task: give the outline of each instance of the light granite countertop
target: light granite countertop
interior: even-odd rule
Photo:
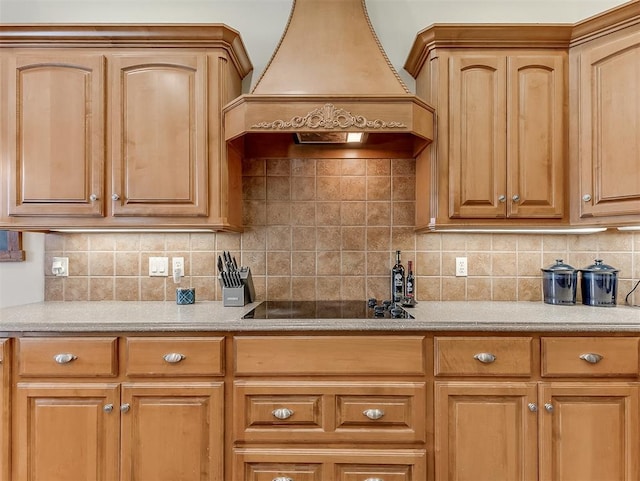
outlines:
[[[19,335],[23,333],[96,333],[111,332],[140,333],[169,332],[255,332],[329,331],[474,331],[497,332],[640,332],[640,309],[626,306],[609,307],[573,306],[557,306],[536,302],[435,302],[423,301],[409,311],[416,319],[242,319],[257,303],[241,307],[223,307],[221,302],[197,302],[192,305],[178,305],[173,302],[144,301],[140,302],[95,301],[91,302],[44,302],[0,309],[0,335]]]

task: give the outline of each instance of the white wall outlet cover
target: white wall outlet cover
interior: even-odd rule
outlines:
[[[464,277],[467,276],[467,257],[456,257],[455,274],[456,276],[460,277],[460,276]]]
[[[53,257],[52,262],[52,273],[56,276],[69,276],[69,257]]]

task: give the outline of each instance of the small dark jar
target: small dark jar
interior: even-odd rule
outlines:
[[[555,264],[547,268],[541,269],[543,274],[543,292],[544,302],[549,304],[564,305],[576,304],[577,274],[577,270],[567,264],[563,263],[563,259],[557,259]]]
[[[617,275],[619,270],[605,264],[600,259],[596,259],[594,264],[579,270],[581,273],[581,283],[582,303],[586,305],[611,307],[616,305],[618,283]]]

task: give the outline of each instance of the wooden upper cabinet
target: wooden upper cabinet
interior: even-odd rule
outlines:
[[[205,216],[208,211],[207,157],[207,58],[205,54],[156,52],[143,56],[132,56],[126,53],[113,55],[110,59],[112,115],[112,195],[114,215],[184,215]]]
[[[102,216],[104,212],[103,193],[105,106],[104,74],[105,70],[105,56],[98,54],[85,54],[66,51],[53,51],[37,55],[19,53],[12,57],[8,70],[7,135],[6,139],[9,185],[8,215],[15,216],[51,215],[58,216]]]
[[[242,230],[241,159],[227,150],[222,131],[222,107],[242,94],[242,80],[252,68],[237,31],[219,24],[199,25],[116,25],[4,26],[0,31],[0,110],[7,125],[0,124],[0,144],[2,151],[0,194],[10,200],[0,213],[0,226],[27,229],[84,228],[197,228],[238,231]]]
[[[637,87],[640,83],[640,23],[633,26],[577,46],[571,51],[572,81],[577,87],[577,94],[571,105],[572,117],[577,125],[572,131],[572,165],[574,165],[571,203],[573,220],[580,223],[609,224],[637,223],[640,218],[640,176],[637,169],[640,164],[640,94]]]
[[[561,26],[476,26],[437,25],[420,33],[405,67],[416,79],[416,93],[435,106],[438,116],[437,140],[416,159],[417,182],[416,221],[418,229],[452,226],[558,225],[567,223],[565,184],[568,161],[567,142],[567,93],[569,28]]]

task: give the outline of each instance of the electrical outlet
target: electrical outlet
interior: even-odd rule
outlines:
[[[149,276],[153,277],[155,276],[166,277],[169,275],[168,268],[168,257],[149,257]]]
[[[69,275],[69,257],[53,257],[52,262],[52,273],[57,276],[63,276],[65,277]]]
[[[467,275],[467,257],[456,257],[455,271],[455,275],[459,277],[466,277]]]
[[[172,273],[175,278],[177,272],[179,271],[180,275],[180,277],[184,277],[185,274],[184,269],[184,258],[182,257],[173,257],[172,260]]]

